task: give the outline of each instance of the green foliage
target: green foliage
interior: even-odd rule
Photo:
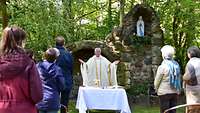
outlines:
[[[127,88],[127,93],[130,95],[135,95],[133,96],[142,95],[147,95],[148,93],[149,83],[144,81],[142,84],[141,82],[139,83],[140,82],[136,83],[128,89]]]
[[[59,3],[54,0],[19,0],[15,1],[9,1],[7,5],[9,17],[10,17],[9,21],[9,25],[15,25],[19,26],[23,28],[27,31],[28,36],[26,48],[32,48],[36,53],[36,58],[41,60],[41,53],[49,47],[53,47],[55,42],[54,43],[54,38],[59,35],[64,36],[67,42],[72,42],[82,40],[103,40],[109,32],[111,30],[107,26],[107,16],[106,12],[107,2],[102,2],[90,0],[81,1],[79,0],[67,0],[69,1],[56,0],[60,2]],[[111,24],[117,23],[114,20]],[[82,21],[88,21],[85,23]]]
[[[154,8],[157,12],[160,18],[161,24],[161,26],[164,32],[164,40],[165,44],[169,44],[175,47],[176,49],[176,56],[179,60],[183,70],[183,66],[184,67],[187,61],[186,57],[186,49],[192,45],[198,45],[200,36],[199,33],[200,24],[199,20],[200,16],[199,9],[200,11],[200,6],[199,1],[187,0],[175,0],[159,1],[159,2],[155,0],[148,0],[147,3],[148,4]]]
[[[151,43],[151,37],[147,36],[140,37],[138,36],[132,36],[131,38],[130,36],[132,44],[137,46],[146,45],[150,45]]]
[[[66,39],[67,41],[71,40],[68,32],[69,30],[69,24],[65,22],[65,20],[57,10],[54,2],[49,0],[44,0],[46,1],[40,0],[25,0],[21,1],[12,1],[8,6],[10,12],[9,12],[11,17],[10,20],[10,25],[17,25],[23,27],[27,32],[28,36],[27,43],[26,47],[29,48],[33,49],[36,53],[36,55],[35,55],[37,59],[41,59],[42,51],[44,51],[49,47],[55,46],[54,45],[54,38],[58,35],[62,35],[67,38]],[[61,27],[63,26],[68,26],[66,27]]]
[[[8,13],[9,15],[9,25],[17,25],[24,28],[28,32],[27,48],[30,48],[36,51],[36,57],[41,60],[41,53],[49,47],[54,46],[54,38],[59,35],[64,36],[68,42],[72,42],[82,40],[104,40],[106,36],[111,30],[114,27],[118,26],[120,21],[119,20],[120,15],[119,2],[110,0],[111,8],[107,6],[109,6],[109,1],[89,0],[65,0],[67,1],[59,0],[11,0],[7,2]],[[189,0],[163,0],[159,1],[155,0],[145,0],[145,4],[153,7],[160,18],[160,25],[164,32],[164,40],[165,44],[170,44],[176,48],[176,55],[180,62],[183,68],[187,60],[185,55],[186,50],[189,46],[194,45],[199,45],[200,41],[200,20],[200,5],[199,1]],[[130,0],[126,0],[124,9],[126,14],[133,6],[142,1]],[[133,42],[137,45],[141,43],[149,43],[149,40],[141,40],[137,38],[133,38]]]

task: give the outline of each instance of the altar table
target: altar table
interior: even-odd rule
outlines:
[[[130,107],[129,106],[127,97],[126,92],[123,88],[104,88],[88,87],[79,87],[78,96],[76,106],[77,109],[79,109],[79,113],[86,113],[86,111],[90,109],[103,110],[116,110],[121,112],[119,113],[131,113]]]

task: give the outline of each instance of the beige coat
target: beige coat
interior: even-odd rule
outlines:
[[[200,58],[198,58],[194,57],[190,59],[187,64],[191,64],[194,68],[198,83],[197,85],[193,86],[186,84],[185,85],[186,98],[187,104],[200,103]],[[185,72],[184,77],[183,75],[183,80],[189,80],[191,76],[189,70],[187,66],[189,65],[186,65]]]
[[[169,72],[169,68],[167,64],[163,64],[158,67],[154,82],[154,87],[158,95],[162,95],[176,93],[178,94],[179,92],[176,91],[176,89],[170,87],[170,79]]]

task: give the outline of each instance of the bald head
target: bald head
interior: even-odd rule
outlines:
[[[99,57],[101,54],[101,48],[95,48],[94,52],[95,52],[96,57]]]
[[[56,37],[56,46],[63,46],[65,43],[65,39],[63,38],[65,37],[60,36]]]

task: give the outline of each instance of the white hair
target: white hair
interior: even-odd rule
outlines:
[[[95,48],[94,52],[99,51],[101,52],[101,48]]]
[[[169,45],[166,45],[162,47],[161,50],[163,59],[172,59],[175,53],[175,51],[174,47],[173,47]]]

